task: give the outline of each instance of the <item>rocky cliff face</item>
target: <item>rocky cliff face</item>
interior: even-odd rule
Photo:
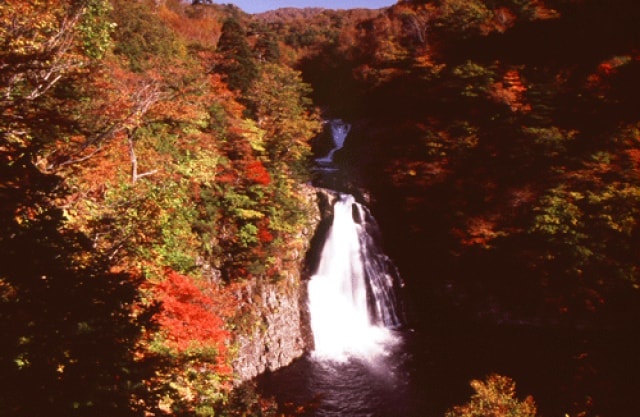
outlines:
[[[239,335],[236,340],[238,347],[237,359],[234,364],[234,369],[239,382],[248,380],[268,370],[273,371],[289,364],[295,359],[303,355],[310,345],[310,333],[305,313],[306,307],[306,286],[298,277],[293,276],[284,283],[261,285],[252,298],[256,304],[256,309],[260,311],[258,319],[250,331]]]
[[[325,200],[320,190],[310,187],[306,190],[309,204],[316,208],[308,227],[302,230],[281,256],[283,261],[281,271],[283,278],[277,282],[268,282],[257,280],[246,287],[242,298],[251,312],[248,326],[236,335],[236,344],[238,351],[233,366],[238,382],[246,381],[266,371],[274,371],[291,363],[313,347],[313,340],[310,328],[307,303],[308,253],[313,252],[312,243],[315,239],[316,229],[321,220],[321,202]]]

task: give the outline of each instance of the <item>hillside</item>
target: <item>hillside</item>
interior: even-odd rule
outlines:
[[[298,315],[295,293],[317,208],[305,184],[309,141],[320,128],[319,117],[307,97],[309,89],[297,72],[273,59],[255,57],[260,45],[250,45],[243,23],[250,19],[236,8],[168,2],[104,0],[62,1],[50,2],[9,1],[0,6],[2,115],[1,157],[0,320],[4,340],[0,353],[3,378],[0,408],[12,415],[34,415],[46,410],[49,415],[111,415],[186,414],[205,415],[226,409],[233,384],[248,376],[234,373],[243,335],[253,334],[274,306],[272,297],[293,298]],[[269,305],[258,297],[269,294]]]

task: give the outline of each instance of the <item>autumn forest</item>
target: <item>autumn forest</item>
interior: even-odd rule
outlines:
[[[0,0],[0,234],[0,410],[6,416],[305,416],[307,405],[284,407],[235,375],[239,336],[264,327],[260,288],[275,288],[284,294],[299,290],[305,278],[305,259],[319,216],[314,190],[313,151],[326,151],[324,121],[337,117],[353,123],[349,139],[334,159],[346,173],[342,188],[364,195],[380,224],[387,250],[404,278],[408,323],[415,329],[448,338],[452,322],[459,333],[491,333],[496,326],[536,328],[569,335],[572,373],[544,391],[516,369],[513,376],[534,398],[516,394],[513,380],[498,374],[476,375],[466,399],[454,397],[443,412],[450,417],[552,415],[559,410],[571,417],[630,415],[637,411],[637,329],[640,318],[640,32],[640,9],[633,0],[406,0],[381,10],[282,9],[250,16],[234,6],[204,1],[158,0]],[[483,361],[480,347],[469,360]],[[509,345],[520,350],[522,340]]]

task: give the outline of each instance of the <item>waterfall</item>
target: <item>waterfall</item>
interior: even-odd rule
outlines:
[[[321,165],[333,164],[333,156],[335,152],[341,149],[344,145],[347,136],[350,130],[351,126],[350,124],[346,123],[340,119],[335,119],[330,121],[331,133],[331,137],[333,141],[334,145],[333,147],[326,156],[316,159],[316,162]]]
[[[394,339],[391,330],[401,325],[401,319],[398,312],[397,288],[399,284],[399,276],[391,261],[380,249],[378,239],[378,228],[368,210],[348,194],[341,194],[334,206],[333,222],[325,240],[317,270],[309,282],[309,306],[315,345],[314,356],[339,360],[345,359],[351,356],[370,357],[384,352],[385,347]]]

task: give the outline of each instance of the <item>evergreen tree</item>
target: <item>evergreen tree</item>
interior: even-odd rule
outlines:
[[[238,90],[244,95],[249,89],[251,85],[258,75],[258,71],[251,49],[248,44],[246,38],[245,33],[239,21],[235,17],[230,17],[223,24],[221,37],[219,41],[217,49],[222,55],[224,59],[220,67],[220,71],[226,75],[227,84],[231,90]]]
[[[273,63],[277,63],[280,61],[281,55],[280,47],[276,38],[273,34],[269,32],[265,32],[260,34],[255,47],[258,59],[263,62]]]

